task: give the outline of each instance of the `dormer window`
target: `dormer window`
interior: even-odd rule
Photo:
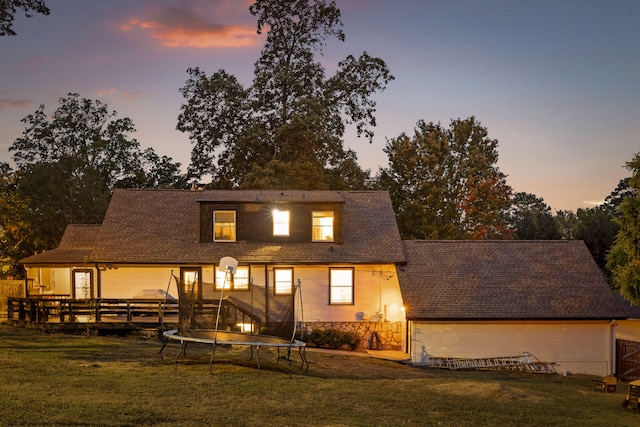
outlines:
[[[214,225],[214,241],[219,242],[236,242],[236,211],[214,211],[213,217]]]
[[[312,241],[317,242],[334,242],[334,211],[312,211]]]
[[[277,209],[272,211],[273,223],[273,236],[289,236],[290,212],[288,211],[282,211]]]

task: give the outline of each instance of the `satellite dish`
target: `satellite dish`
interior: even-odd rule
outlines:
[[[238,261],[232,257],[222,257],[219,262],[219,266],[218,270],[222,272],[228,272],[232,274],[233,274],[236,269],[238,265]]]

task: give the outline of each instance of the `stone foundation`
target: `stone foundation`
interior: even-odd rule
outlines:
[[[354,332],[359,335],[362,339],[357,351],[374,350],[401,350],[403,333],[402,322],[393,322],[383,321],[379,322],[361,321],[353,322],[304,322],[304,331],[308,333],[314,330],[326,330],[333,329],[348,332]]]

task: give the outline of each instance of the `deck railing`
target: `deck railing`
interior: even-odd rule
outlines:
[[[42,324],[63,323],[123,323],[153,325],[158,326],[173,324],[177,325],[179,317],[179,304],[174,300],[168,301],[164,299],[114,299],[110,298],[90,299],[74,299],[61,295],[41,295],[27,298],[8,298],[7,320]],[[222,300],[221,315],[222,321],[220,325],[226,328],[233,328],[237,325],[250,325],[251,330],[260,330],[262,319],[230,300]],[[193,318],[211,322],[212,318],[217,315],[219,300],[198,300],[193,302]]]

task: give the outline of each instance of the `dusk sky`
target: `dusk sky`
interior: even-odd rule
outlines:
[[[515,191],[536,194],[556,211],[591,207],[605,198],[629,172],[623,167],[640,149],[640,0],[516,0],[335,0],[342,13],[346,42],[330,41],[320,59],[331,76],[338,62],[349,54],[357,56],[364,51],[385,61],[396,78],[385,91],[377,95],[377,125],[373,144],[359,138],[352,127],[345,136],[346,144],[357,152],[360,165],[375,172],[389,163],[383,149],[387,140],[405,132],[412,136],[417,120],[440,122],[447,128],[452,119],[474,116],[489,130],[489,137],[498,140],[499,167]],[[142,145],[182,163],[184,170],[189,162],[191,147],[187,135],[174,129],[183,99],[179,92],[187,78],[186,68],[198,66],[209,75],[223,68],[247,87],[251,85],[254,65],[265,38],[256,34],[256,19],[247,12],[251,0],[45,0],[52,14],[25,19],[20,10],[12,27],[19,35],[0,37],[0,161],[11,162],[9,147],[26,127],[20,120],[43,104],[50,115],[69,92],[104,102],[121,117],[131,117],[138,131],[133,135]]]

